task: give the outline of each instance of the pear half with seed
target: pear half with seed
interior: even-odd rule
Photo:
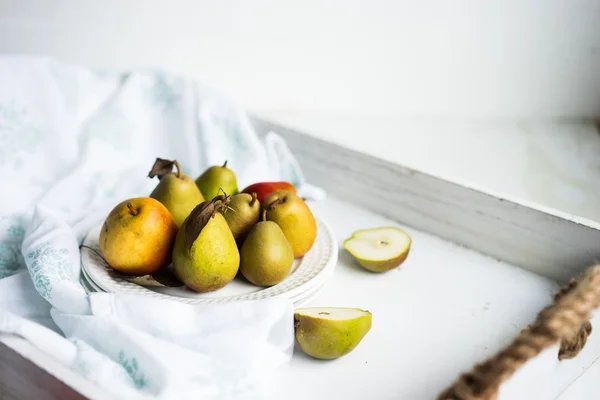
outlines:
[[[324,307],[309,307],[296,309],[294,315],[296,341],[303,352],[314,358],[325,360],[330,360],[338,358],[353,351],[369,331],[371,327],[372,316],[371,312],[356,308]]]
[[[355,231],[352,236],[344,241],[344,247],[357,261],[361,266],[370,271],[375,272],[385,272],[398,267],[405,261],[409,254],[412,242],[411,237],[401,229],[393,227],[380,227],[382,228],[367,229]]]

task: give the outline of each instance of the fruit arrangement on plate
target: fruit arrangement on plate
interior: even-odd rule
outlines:
[[[158,178],[158,183],[148,197],[130,198],[119,203],[110,211],[103,224],[98,237],[101,255],[113,271],[123,279],[144,286],[186,287],[197,293],[213,292],[225,287],[239,275],[252,284],[263,288],[277,285],[289,275],[295,260],[306,255],[313,246],[317,235],[317,222],[306,202],[297,195],[296,188],[288,182],[257,182],[239,192],[235,173],[225,163],[221,166],[211,166],[194,180],[183,172],[177,161],[157,158],[147,177]],[[294,315],[294,327],[296,340],[301,350],[312,357],[327,360],[335,359],[349,353],[360,343],[371,327],[371,312],[358,308],[322,307],[296,308]],[[374,273],[385,273],[398,267],[407,259],[412,242],[409,235],[394,226],[354,231],[344,242],[344,248],[362,268]]]
[[[285,279],[290,272],[295,259],[304,256],[313,246],[317,233],[317,223],[308,205],[297,195],[295,187],[287,182],[258,182],[239,192],[235,173],[226,165],[209,167],[195,181],[183,172],[177,161],[157,158],[147,177],[159,179],[157,185],[148,197],[131,198],[118,203],[106,217],[99,235],[100,250],[107,264],[123,278],[142,285],[154,286],[172,282],[173,286],[181,285],[200,293],[216,291],[226,286],[240,273],[248,282],[261,287],[273,286]]]

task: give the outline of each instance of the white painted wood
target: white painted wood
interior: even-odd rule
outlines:
[[[335,398],[360,399],[368,397],[380,399],[431,399],[461,372],[501,348],[532,320],[540,309],[549,303],[558,285],[551,280],[452,244],[436,237],[398,224],[393,221],[344,202],[331,198],[322,203],[310,204],[316,215],[328,221],[341,241],[357,229],[374,226],[391,225],[404,227],[413,239],[413,246],[408,259],[401,269],[385,274],[374,274],[363,270],[340,247],[340,259],[333,276],[321,292],[305,305],[319,305],[360,307],[373,311],[373,327],[363,342],[348,356],[332,362],[315,361],[296,351],[292,364],[268,380],[273,383],[272,399],[328,399]],[[63,380],[73,379],[69,370],[43,361]],[[36,359],[36,352],[20,343],[19,349],[27,351],[30,358]],[[45,354],[38,354],[41,360]]]
[[[344,199],[398,221],[524,268],[541,275],[565,282],[600,258],[600,224],[577,217],[568,218],[557,211],[520,203],[497,194],[486,193],[342,147],[263,120],[254,119],[255,128],[262,134],[272,130],[282,135],[298,159],[308,178],[314,184],[324,186],[332,196]]]
[[[292,4],[276,0],[234,1],[185,0],[146,0],[141,7],[139,0],[115,0],[96,2],[75,2],[71,0],[0,0],[0,51],[45,54],[73,63],[118,69],[137,67],[160,67],[203,80],[243,103],[252,110],[309,110],[328,113],[479,118],[568,117],[597,116],[600,109],[600,15],[598,0],[431,0],[427,1],[359,0],[306,0]]]
[[[600,222],[600,131],[593,122],[540,120],[531,119],[518,121],[477,121],[420,119],[396,117],[368,117],[358,114],[333,115],[307,112],[261,112],[258,117],[299,131],[311,136],[394,163],[418,170],[458,184],[465,184],[479,190],[491,191],[529,202],[546,206],[570,214]]]
[[[402,227],[414,238],[411,253],[401,268],[385,274],[374,274],[362,270],[342,248],[334,276],[308,306],[341,306],[366,308],[373,313],[373,327],[357,348],[345,357],[332,361],[318,361],[303,355],[298,349],[291,364],[270,379],[274,386],[270,399],[383,399],[432,400],[462,373],[507,345],[528,324],[533,321],[540,310],[551,302],[558,285],[552,280],[453,244],[345,202],[331,199],[311,206],[316,213],[330,222],[339,238],[340,243],[356,229],[389,225]],[[532,397],[528,399],[549,400],[554,398],[586,369],[600,353],[600,336],[592,335],[584,352],[577,357],[556,367],[553,358],[548,364],[553,373],[536,383],[545,385],[551,397]]]
[[[558,344],[546,350],[524,365],[507,381],[500,386],[498,400],[516,400],[549,399],[562,398],[571,386],[583,385],[582,390],[588,391],[594,387],[585,386],[585,380],[578,382],[587,371],[593,372],[593,368],[599,368],[596,362],[600,356],[600,339],[596,333],[575,358],[570,360],[558,360],[557,356],[559,348]],[[590,321],[594,329],[600,325],[600,313],[596,312],[594,317]],[[600,392],[596,392],[594,397],[587,397],[597,399]],[[586,398],[578,398],[583,400]]]
[[[597,400],[600,392],[600,360],[597,359],[595,363],[591,366],[558,397],[557,400]]]
[[[552,280],[454,244],[333,197],[319,203],[309,203],[315,214],[331,225],[340,243],[339,261],[333,276],[321,291],[303,306],[342,306],[366,308],[373,313],[373,327],[363,341],[352,353],[338,360],[327,362],[310,359],[297,349],[291,363],[272,376],[267,377],[271,391],[267,399],[366,399],[432,399],[461,373],[505,346],[549,303],[559,286]],[[389,225],[402,227],[412,236],[413,244],[409,257],[400,269],[384,274],[376,274],[364,271],[340,245],[356,229]],[[81,382],[81,378],[23,340],[11,339],[8,344],[73,387],[82,388],[91,399],[107,398],[100,389]],[[555,371],[550,378],[552,387],[559,393],[589,365],[600,353],[600,337],[592,334],[584,353]]]
[[[285,136],[312,181],[327,188],[330,196],[323,202],[311,205],[315,213],[332,225],[340,243],[355,230],[386,225],[401,226],[413,237],[413,248],[403,268],[384,274],[373,274],[361,269],[341,247],[334,276],[307,305],[362,307],[373,312],[373,329],[352,353],[338,360],[327,362],[310,359],[297,350],[292,363],[269,377],[272,399],[333,399],[432,399],[461,373],[506,346],[549,303],[559,286],[555,280],[568,278],[587,266],[599,242],[597,226],[587,220],[572,221],[565,217],[538,210],[348,150],[277,126],[277,131]],[[572,390],[578,393],[589,392],[600,354],[600,340],[596,327],[582,353],[573,360],[557,363],[549,351],[536,368],[522,373],[542,376],[548,398],[564,397]],[[21,339],[4,337],[0,339],[90,398],[106,398],[103,392]],[[262,132],[275,126],[256,121]],[[532,380],[516,377],[515,381],[528,386]],[[494,258],[517,259],[513,264]]]

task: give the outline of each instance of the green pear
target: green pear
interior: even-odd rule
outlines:
[[[204,201],[203,196],[193,180],[193,179],[183,173],[177,160],[170,161],[158,158],[148,176],[152,178],[156,176],[159,178],[159,182],[150,195],[150,197],[159,201],[171,212],[178,228],[180,228],[185,219],[196,206]],[[172,172],[173,164],[176,168],[176,173]]]
[[[243,244],[241,249],[240,270],[243,276],[249,281],[255,285],[260,286],[271,286],[277,284],[285,279],[288,275],[292,267],[294,260],[293,250],[280,227],[275,222],[263,220],[254,225]]]
[[[223,213],[223,215],[238,245],[241,245],[252,228],[260,219],[261,206],[256,194],[239,193],[239,194],[232,196],[229,206]]]
[[[317,307],[295,309],[294,317],[296,341],[303,352],[317,359],[330,360],[338,358],[351,352],[362,340],[371,328],[372,316],[371,312],[355,308]]]
[[[344,249],[350,253],[363,268],[373,272],[384,272],[389,271],[398,267],[406,260],[409,254],[412,241],[410,236],[401,229],[393,227],[381,227],[379,228],[358,230],[352,233],[351,237],[346,239],[343,244]]]
[[[195,181],[198,187],[206,199],[212,199],[219,195],[221,191],[233,196],[238,193],[237,183],[235,174],[231,169],[227,168],[227,160],[222,166],[212,166],[205,170]]]
[[[176,277],[191,289],[197,292],[211,292],[222,288],[234,279],[238,271],[240,263],[240,254],[234,238],[221,212],[228,206],[230,196],[219,196],[212,200],[203,202],[195,208],[184,222],[177,235],[172,254],[173,271]]]

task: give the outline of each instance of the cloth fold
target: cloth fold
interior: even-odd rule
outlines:
[[[147,69],[115,73],[106,73],[65,64],[45,57],[0,55],[0,264],[0,331],[20,335],[73,371],[91,380],[118,398],[185,398],[223,399],[260,398],[261,378],[290,360],[294,342],[292,301],[282,298],[209,305],[188,305],[176,301],[112,293],[87,293],[80,282],[81,264],[79,247],[88,231],[101,222],[117,203],[129,197],[147,196],[158,182],[146,176],[156,157],[178,160],[184,173],[196,178],[206,167],[227,162],[236,173],[240,189],[257,181],[286,180],[295,185],[302,196],[319,201],[326,192],[307,183],[299,165],[281,137],[275,131],[259,138],[245,112],[202,84],[161,71]]]

